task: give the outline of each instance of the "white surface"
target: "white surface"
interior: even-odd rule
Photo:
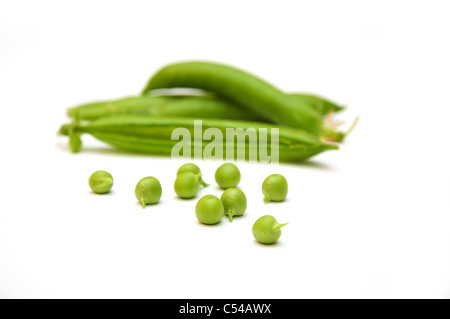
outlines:
[[[0,125],[1,147],[0,184],[0,297],[117,298],[444,298],[450,297],[450,182],[448,140],[450,64],[448,2],[442,1],[271,1],[228,1],[224,3],[205,1],[76,1],[1,1],[0,6]],[[118,154],[89,138],[85,140],[86,151],[77,155],[68,153],[65,140],[56,137],[55,132],[65,120],[65,108],[88,101],[137,94],[153,72],[166,63],[189,59],[205,59],[233,64],[262,76],[286,91],[308,91],[326,95],[350,107],[341,117],[348,124],[359,114],[361,121],[340,151],[320,154],[310,164],[270,166],[254,164],[239,164],[243,175],[241,187],[249,197],[248,213],[231,224],[224,220],[218,227],[206,227],[198,224],[194,213],[195,201],[177,200],[171,186],[180,162],[159,158]],[[281,222],[288,222],[277,245],[267,247],[256,244],[250,230],[257,217],[271,213]],[[263,205],[260,188],[263,178],[275,171],[287,176],[291,187],[287,203]],[[134,184],[145,175],[157,176],[163,185],[162,204],[142,210],[134,198]],[[86,183],[91,172],[98,169],[109,170],[115,177],[114,193],[103,197],[91,194]],[[214,170],[220,163],[202,162],[205,179],[214,185]],[[200,193],[220,195],[220,191],[213,186]]]

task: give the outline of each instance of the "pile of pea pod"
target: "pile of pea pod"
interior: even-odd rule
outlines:
[[[226,65],[208,62],[183,62],[168,65],[162,68],[151,77],[140,96],[133,96],[111,101],[105,101],[81,105],[67,110],[72,122],[61,126],[59,133],[69,137],[69,145],[72,152],[77,153],[82,149],[81,134],[88,134],[118,149],[152,155],[170,156],[173,147],[178,143],[171,138],[173,130],[180,127],[187,129],[194,134],[194,120],[202,120],[202,132],[209,128],[218,128],[225,134],[227,128],[258,129],[267,127],[270,139],[270,128],[279,128],[279,161],[284,162],[297,162],[305,160],[326,150],[336,150],[348,133],[340,132],[326,125],[326,119],[331,114],[343,111],[343,107],[323,97],[303,93],[287,94],[265,81],[245,71]],[[194,94],[171,94],[180,88],[193,89]],[[208,143],[202,143],[204,148]],[[249,149],[249,145],[244,146]]]

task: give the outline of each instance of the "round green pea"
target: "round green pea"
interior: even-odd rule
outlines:
[[[205,187],[210,186],[202,179],[202,175],[199,167],[196,165],[192,163],[186,163],[179,168],[177,172],[177,176],[185,172],[190,172],[196,175],[197,176],[200,183],[203,187]]]
[[[272,244],[276,242],[280,238],[281,234],[281,228],[287,225],[288,223],[283,224],[279,224],[273,216],[269,215],[266,215],[259,218],[254,224],[252,228],[252,232],[255,239],[259,242],[263,244]]]
[[[221,199],[224,209],[225,213],[228,217],[231,223],[234,216],[240,216],[244,214],[246,210],[247,206],[247,199],[243,191],[237,188],[229,188],[222,194]]]
[[[144,209],[147,204],[154,204],[158,203],[161,197],[162,193],[162,188],[160,182],[154,177],[145,177],[139,181],[137,185],[135,190],[135,194],[137,199],[141,204]]]
[[[278,174],[274,174],[267,177],[264,181],[262,187],[262,191],[264,195],[264,202],[269,203],[267,202],[273,201],[277,202],[284,201],[287,195],[288,191],[288,184],[286,179],[282,175]]]
[[[90,177],[89,180],[89,185],[93,192],[97,193],[98,194],[104,194],[108,193],[111,189],[113,185],[113,178],[111,174],[105,171],[95,171]]]
[[[195,197],[199,191],[200,187],[200,183],[198,177],[193,172],[186,171],[179,174],[176,179],[174,185],[174,189],[177,195],[181,198],[185,199],[189,199]]]
[[[206,195],[197,202],[195,210],[196,216],[199,221],[204,224],[210,225],[220,223],[224,215],[224,207],[220,199],[213,195]]]
[[[240,171],[239,170],[235,164],[231,163],[226,163],[222,165],[216,170],[215,177],[215,179],[217,183],[222,189],[226,189],[230,188],[235,187],[239,184],[241,177]]]

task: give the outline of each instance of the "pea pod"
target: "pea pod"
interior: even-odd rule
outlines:
[[[182,118],[160,118],[148,116],[140,116],[125,115],[113,117],[105,117],[89,123],[75,123],[64,126],[59,132],[64,135],[69,132],[74,132],[78,135],[87,133],[102,141],[122,150],[147,154],[168,156],[172,155],[172,149],[180,142],[172,139],[172,134],[175,128],[186,128],[192,138],[190,147],[191,157],[196,155],[196,145],[201,145],[202,154],[209,145],[210,141],[194,141],[196,127],[194,119]],[[263,141],[259,135],[257,141],[239,142],[244,140],[247,129],[267,129],[267,154],[271,153],[272,129],[279,129],[278,139],[279,160],[283,162],[295,162],[307,159],[324,151],[338,149],[337,145],[324,143],[314,136],[301,130],[287,127],[271,125],[267,123],[255,122],[207,119],[202,121],[202,137],[207,129],[219,129],[223,136],[222,152],[224,159],[230,150],[234,151],[234,159],[238,159],[238,151],[245,150],[245,160],[252,160],[256,158],[249,156],[250,150],[257,150],[256,160],[261,161],[261,155],[260,145]],[[230,144],[225,137],[229,128],[240,129],[235,131],[238,142]]]
[[[210,96],[139,96],[135,97],[128,97],[116,100],[106,101],[91,103],[68,109],[69,116],[80,121],[92,121],[106,116],[129,115],[148,115],[160,117],[184,117],[200,119],[214,118],[223,119],[233,119],[257,121],[262,121],[263,118],[254,113]]]
[[[171,95],[161,96],[147,95],[149,96],[132,96],[114,100],[102,101],[80,105],[69,109],[68,113],[70,117],[83,121],[90,121],[107,116],[123,115],[127,114],[159,116],[164,117],[190,117],[199,119],[204,118],[232,119],[256,121],[265,121],[262,117],[254,113],[221,100],[212,96],[175,96]],[[315,95],[299,93],[295,93],[289,95],[297,101],[302,101],[308,105],[311,109],[324,116],[331,112],[339,112],[344,108],[327,99]]]
[[[168,65],[157,72],[149,81],[142,94],[146,94],[154,89],[171,88],[192,88],[199,89],[214,93],[220,98],[254,112],[262,117],[267,121],[307,131],[317,136],[321,136],[323,125],[323,118],[304,101],[291,99],[289,96],[270,84],[259,78],[246,72],[226,65],[204,62],[185,62]]]
[[[300,102],[305,103],[315,110],[323,116],[325,116],[331,113],[335,113],[343,111],[345,108],[330,100],[320,96],[312,94],[300,93],[293,93],[288,95],[296,101]]]

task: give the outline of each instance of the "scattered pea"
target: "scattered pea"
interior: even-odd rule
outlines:
[[[197,219],[204,224],[210,225],[219,223],[224,215],[224,207],[220,199],[213,195],[206,195],[199,200],[196,205],[195,211]]]
[[[174,185],[174,189],[177,195],[181,198],[185,199],[189,199],[195,197],[199,191],[200,187],[200,183],[197,175],[188,171],[186,171],[179,174],[176,179]]]
[[[158,203],[161,197],[162,193],[162,188],[160,182],[154,177],[145,177],[139,181],[137,185],[135,190],[135,194],[137,199],[141,204],[144,209],[147,204],[154,204]]]
[[[269,215],[266,215],[259,218],[254,224],[252,230],[253,235],[255,239],[259,242],[263,244],[272,244],[276,242],[280,238],[281,234],[281,228],[287,225],[288,223],[283,224],[279,224],[273,216]]]
[[[221,198],[224,208],[225,213],[228,217],[231,223],[234,216],[240,216],[244,214],[246,210],[247,206],[247,199],[243,191],[237,188],[229,188],[222,194]]]
[[[238,168],[232,163],[225,163],[218,168],[215,175],[216,182],[225,190],[220,199],[213,195],[203,196],[197,203],[195,209],[196,216],[200,223],[210,225],[220,223],[224,215],[227,215],[231,223],[235,216],[240,216],[244,214],[247,208],[247,199],[243,191],[235,187],[240,181],[241,176]],[[207,185],[201,178],[200,169],[194,164],[190,163],[181,166],[177,172],[177,177],[174,184],[174,190],[180,198],[192,198],[196,196],[202,184]],[[281,233],[281,228],[289,223],[280,224],[272,215],[265,215],[256,220],[252,228],[253,237],[261,244],[272,244],[279,240]],[[136,197],[144,209],[146,205],[159,203],[162,193],[161,183],[154,177],[146,177],[139,181],[135,190]],[[263,183],[262,189],[264,196],[264,202],[277,201],[282,201],[286,198],[288,191],[288,185],[286,180],[281,174],[274,174],[267,177]],[[113,177],[107,171],[97,171],[90,175],[89,186],[95,193],[102,194],[108,193],[113,185]]]
[[[98,194],[104,194],[108,193],[111,189],[113,185],[113,178],[111,174],[105,171],[95,171],[90,177],[89,180],[89,185],[93,192],[97,193]]]
[[[200,183],[203,187],[205,187],[210,186],[202,179],[202,175],[199,167],[196,165],[192,163],[188,163],[183,165],[178,169],[177,174],[177,176],[184,172],[190,172],[196,175],[197,176]]]
[[[231,163],[226,163],[222,165],[216,170],[215,177],[215,179],[217,183],[221,188],[226,189],[235,187],[239,184],[241,177],[240,171],[239,170],[235,164]]]
[[[278,174],[274,174],[267,177],[264,181],[262,187],[262,191],[264,195],[264,202],[267,203],[271,201],[275,201],[277,202],[284,201],[287,195],[288,191],[288,186],[287,181],[282,175]]]

